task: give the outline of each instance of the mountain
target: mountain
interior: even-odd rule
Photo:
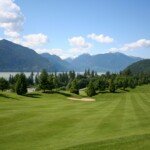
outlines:
[[[83,54],[75,58],[74,59],[70,58],[63,60],[59,57],[55,55],[51,55],[47,53],[44,53],[40,55],[38,54],[33,50],[23,46],[14,43],[6,40],[1,40],[0,43],[0,71],[14,71],[19,72],[24,71],[42,71],[40,70],[45,69],[48,71],[56,71],[60,72],[63,71],[74,70],[80,72],[85,71],[85,69],[89,69],[94,70],[98,72],[103,72],[107,71],[116,72],[120,71],[124,69],[131,64],[140,60],[142,60],[141,58],[133,57],[120,53],[110,53],[94,55],[87,54]]]
[[[14,43],[6,40],[0,40],[0,71],[20,71],[18,72],[25,71],[39,71],[43,69],[47,69],[49,71],[55,70],[54,69],[52,65],[49,61],[38,54],[33,50]]]
[[[64,61],[65,61],[69,63],[71,63],[73,59],[69,57],[69,58],[64,59]]]
[[[129,65],[140,60],[141,60],[141,58],[128,56],[124,54],[120,53],[116,52],[118,53],[110,53],[94,55],[85,54],[81,55],[80,56],[76,58],[71,61],[71,66],[77,71],[84,71],[85,69],[89,69],[101,72],[104,71],[104,72],[106,71],[117,72],[122,70],[128,66]]]
[[[132,74],[147,73],[149,73],[150,75],[150,59],[144,59],[146,60],[142,60],[132,64],[125,69],[126,70],[130,69],[128,70],[130,70]]]
[[[55,69],[55,71],[59,71],[59,72],[63,71],[67,71],[71,69],[71,67],[69,63],[67,61],[63,60],[59,57],[55,55],[51,55],[48,53],[42,53],[41,56],[45,58],[52,64],[53,64],[53,66]]]

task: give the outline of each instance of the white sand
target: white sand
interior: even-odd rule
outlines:
[[[95,99],[89,98],[83,98],[79,99],[79,98],[68,97],[68,99],[72,100],[79,101],[91,102],[95,101]]]

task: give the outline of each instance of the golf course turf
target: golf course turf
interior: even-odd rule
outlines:
[[[150,150],[150,85],[144,85],[128,91],[128,92],[123,91],[116,93],[101,93],[93,97],[97,101],[91,102],[77,101],[69,100],[67,94],[61,94],[57,93],[51,94],[45,94],[38,92],[29,94],[25,96],[19,96],[14,93],[0,92],[0,150],[54,150],[58,149],[69,150],[95,150],[104,149],[111,150],[115,149],[128,150]]]

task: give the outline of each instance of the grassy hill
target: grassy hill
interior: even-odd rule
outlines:
[[[117,93],[113,94],[109,93],[101,94],[95,96],[96,102],[88,102],[72,101],[67,99],[66,94],[48,94],[36,93],[25,96],[18,96],[12,93],[0,93],[0,149],[5,150],[9,149],[14,150],[20,149],[25,150],[47,150],[51,149],[53,150],[57,149],[78,150],[97,150],[101,149],[114,150],[118,149],[129,150],[146,150],[150,149],[150,98],[150,84],[145,86],[142,86],[128,92]]]
[[[126,70],[130,69],[132,73],[133,74],[146,73],[150,73],[150,59],[146,59],[144,60],[139,61],[135,63],[134,63],[126,68],[125,70]]]

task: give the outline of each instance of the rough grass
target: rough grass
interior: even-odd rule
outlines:
[[[125,150],[128,149],[137,150],[150,149],[150,85],[142,86],[128,92],[117,93],[113,94],[107,93],[102,93],[95,96],[96,102],[89,102],[71,101],[66,98],[70,95],[66,93],[48,94],[37,93],[29,94],[26,96],[18,96],[12,93],[0,93],[0,150],[50,150],[60,149],[75,150],[94,150],[105,149],[110,150],[115,149],[121,149]]]

